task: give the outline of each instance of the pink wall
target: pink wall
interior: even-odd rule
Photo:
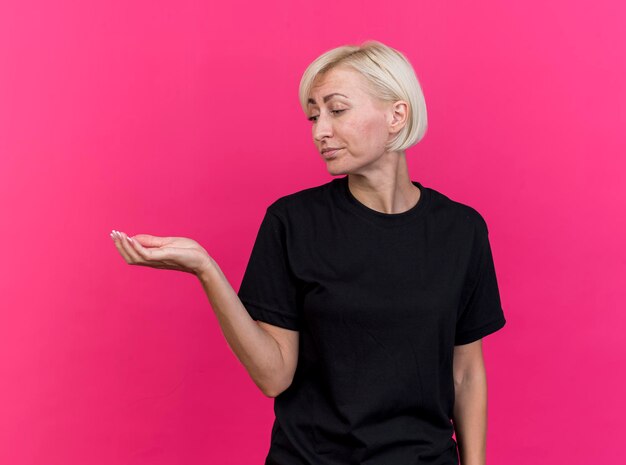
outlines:
[[[487,219],[508,327],[483,341],[489,380],[488,462],[498,464],[623,463],[625,399],[619,377],[626,361],[624,340],[626,203],[624,170],[626,109],[626,10],[622,1],[503,1],[397,2],[385,8],[378,2],[175,2],[135,1],[48,2],[33,0],[0,3],[0,194],[2,261],[0,289],[0,464],[262,464],[269,442],[273,402],[261,394],[227,346],[199,282],[189,274],[126,265],[110,242],[109,231],[194,237],[210,252],[237,290],[265,207],[279,196],[331,180],[311,140],[310,127],[299,107],[296,88],[307,64],[328,48],[373,38],[402,50],[412,62],[422,82],[429,110],[429,129],[424,141],[407,152],[413,178],[479,210]]]

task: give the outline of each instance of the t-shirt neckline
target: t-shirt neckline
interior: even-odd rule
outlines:
[[[384,213],[370,208],[356,199],[349,188],[348,181],[348,175],[347,175],[336,180],[339,188],[339,196],[348,208],[363,218],[380,226],[387,227],[394,227],[414,221],[420,217],[426,209],[430,197],[429,190],[422,185],[419,181],[411,180],[414,185],[420,189],[420,197],[417,203],[408,210],[398,213]]]

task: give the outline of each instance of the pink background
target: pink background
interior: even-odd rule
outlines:
[[[297,87],[304,69],[318,55],[335,46],[375,39],[401,50],[413,64],[425,91],[430,125],[425,139],[407,152],[412,178],[480,211],[487,221],[508,326],[483,341],[489,381],[488,464],[620,463],[626,460],[624,449],[626,402],[623,392],[626,206],[624,166],[626,110],[626,9],[623,1],[402,1],[384,6],[379,2],[266,2],[46,1],[32,0],[0,3],[0,196],[2,260],[0,294],[0,464],[262,464],[269,445],[273,400],[263,396],[228,348],[200,283],[190,274],[126,265],[108,236],[111,230],[192,237],[210,251],[237,290],[266,206],[278,197],[331,179],[311,139],[310,125],[298,104]]]

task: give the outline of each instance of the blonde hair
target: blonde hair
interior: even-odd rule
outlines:
[[[327,51],[314,60],[306,69],[300,81],[299,92],[300,103],[305,113],[307,113],[309,95],[316,77],[339,65],[348,66],[357,71],[366,79],[370,86],[369,92],[372,97],[391,102],[403,100],[409,103],[408,107],[407,123],[394,137],[387,145],[387,151],[403,151],[419,142],[424,136],[427,129],[427,109],[422,89],[414,70],[410,63],[402,53],[376,40],[368,40],[359,45],[345,45]]]

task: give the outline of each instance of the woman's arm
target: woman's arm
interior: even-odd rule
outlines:
[[[455,346],[454,351],[453,368],[455,391],[455,401],[453,415],[453,422],[459,450],[461,465],[485,465],[486,461],[487,404],[487,383],[482,350],[482,339],[465,345]]]
[[[230,348],[244,366],[255,383],[267,397],[274,397],[283,391],[292,381],[291,377],[294,370],[290,366],[292,357],[283,357],[281,346],[276,339],[260,326],[249,314],[227,279],[215,261],[211,259],[197,274],[218,320],[220,326]]]
[[[217,316],[221,328],[231,349],[245,367],[255,383],[266,396],[275,397],[288,387],[292,380],[297,362],[298,332],[277,327],[265,330],[251,317],[217,264],[203,247],[193,239],[173,236],[162,237],[139,233],[130,239],[125,233],[113,230],[111,235],[116,247],[127,263],[131,265],[181,271],[193,274],[199,278]]]

